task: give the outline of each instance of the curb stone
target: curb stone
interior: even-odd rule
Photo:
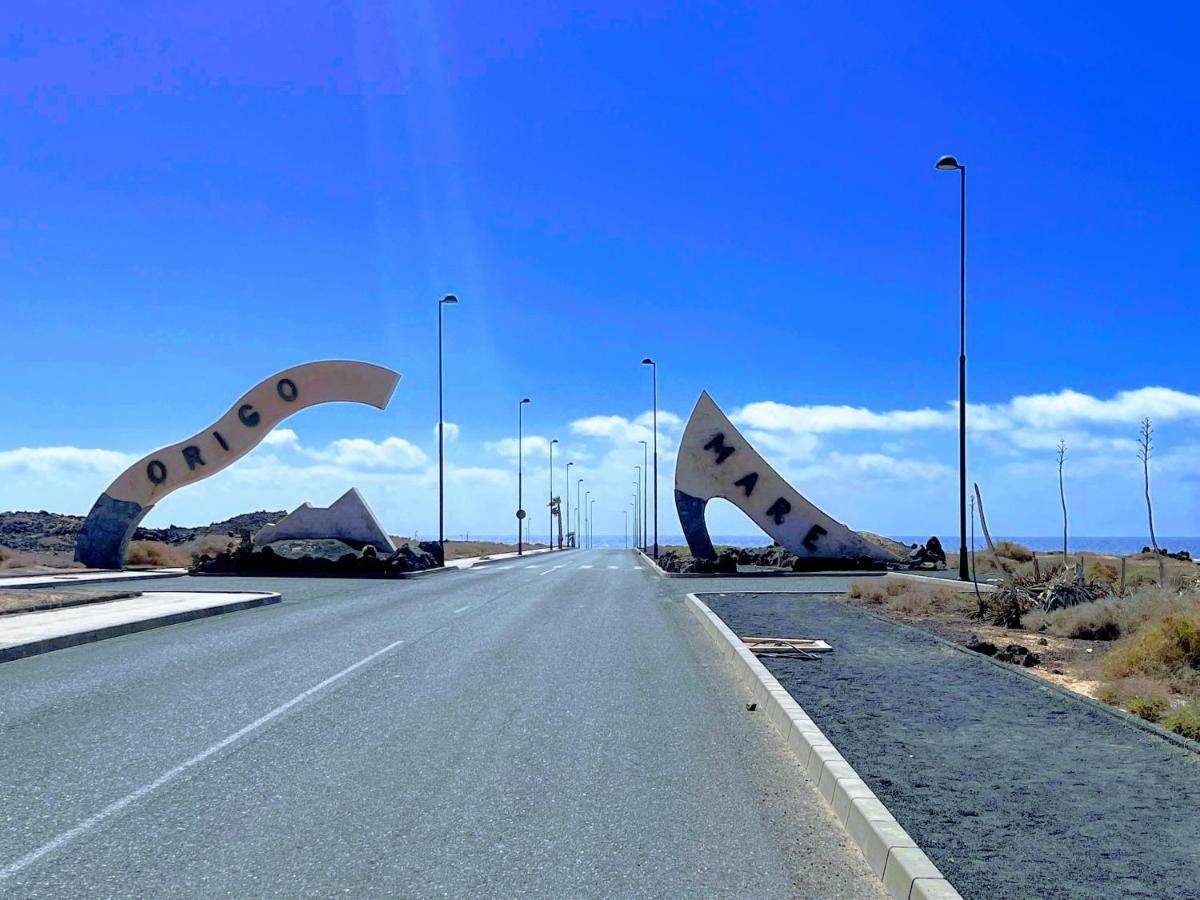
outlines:
[[[952,900],[961,896],[901,826],[798,703],[713,611],[694,593],[688,593],[686,603],[724,659],[732,665],[738,678],[748,687],[789,746],[891,897],[901,900]]]

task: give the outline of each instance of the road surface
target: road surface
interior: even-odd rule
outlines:
[[[0,665],[0,895],[22,896],[729,896],[880,897],[876,881],[761,714],[745,711],[745,699],[680,602],[692,583],[652,576],[628,551],[574,551],[403,581],[182,579],[171,588],[279,590],[283,604],[125,636]]]

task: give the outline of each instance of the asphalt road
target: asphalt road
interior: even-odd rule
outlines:
[[[692,583],[654,577],[626,551],[578,551],[403,581],[183,579],[170,588],[279,590],[284,603],[76,647],[0,665],[0,893],[16,896],[727,896],[880,897],[880,889],[763,715],[745,711],[745,699],[680,602]]]

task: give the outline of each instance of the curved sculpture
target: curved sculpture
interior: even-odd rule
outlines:
[[[717,496],[733,503],[782,546],[798,556],[815,559],[854,560],[866,557],[879,562],[895,562],[898,558],[825,514],[790,486],[742,436],[706,392],[702,393],[689,419],[681,441],[676,464],[675,496],[679,518],[692,555],[698,558],[717,558],[704,517],[706,503]]]
[[[79,533],[75,560],[91,568],[123,569],[125,550],[138,524],[159,500],[181,487],[215,474],[248,453],[282,420],[303,409],[326,402],[357,402],[385,409],[400,378],[397,372],[371,364],[338,359],[299,365],[267,378],[249,391],[215,424],[184,441],[161,449],[141,459],[114,480],[95,503]]]

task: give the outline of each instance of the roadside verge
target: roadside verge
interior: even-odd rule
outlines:
[[[761,706],[857,846],[889,894],[898,900],[945,900],[961,897],[808,715],[723,621],[694,593],[688,593],[686,603],[720,653]]]
[[[272,592],[146,592],[131,598],[49,610],[14,614],[0,617],[0,663],[11,661],[64,648],[196,619],[279,603],[282,595]]]

